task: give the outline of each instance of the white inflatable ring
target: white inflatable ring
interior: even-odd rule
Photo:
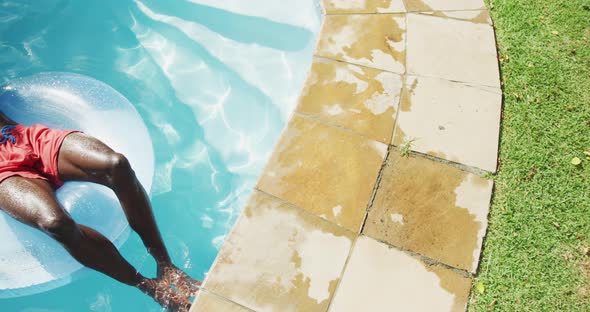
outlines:
[[[80,130],[103,141],[115,150],[126,155],[145,189],[150,191],[154,172],[154,154],[151,139],[140,115],[129,101],[108,85],[89,77],[68,73],[43,73],[34,76],[18,79],[0,88],[0,111],[20,124],[29,125],[38,123],[55,128]],[[0,211],[0,298],[16,297],[46,291],[68,283],[77,276],[83,267],[77,262],[57,243],[41,232],[21,223]],[[129,233],[128,224],[118,201],[112,191],[102,186],[90,183],[68,182],[56,192],[59,201],[78,223],[93,227],[119,246],[125,241]]]

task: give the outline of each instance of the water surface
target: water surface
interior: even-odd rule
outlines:
[[[155,214],[174,261],[196,278],[202,279],[210,267],[226,235],[236,219],[295,104],[311,61],[312,52],[320,22],[320,12],[316,1],[233,0],[221,1],[206,0],[160,1],[105,0],[101,1],[61,0],[28,1],[22,0],[0,2],[0,85],[15,78],[47,71],[66,71],[91,76],[108,84],[124,95],[135,105],[147,125],[154,145],[156,165],[152,198]],[[117,283],[98,273],[87,270],[69,285],[36,295],[0,300],[1,311],[158,311],[159,307],[151,300],[132,288]],[[137,236],[133,233],[121,249],[124,256],[147,276],[155,274],[155,263],[148,255]]]

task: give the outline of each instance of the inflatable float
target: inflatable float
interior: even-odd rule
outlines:
[[[148,193],[151,188],[154,171],[154,154],[151,140],[146,127],[138,112],[128,100],[111,87],[93,78],[71,73],[43,73],[36,75],[18,79],[0,87],[0,111],[10,118],[23,125],[41,124],[54,128],[80,130],[103,141],[116,151],[125,154],[135,171],[138,178]],[[75,260],[57,243],[45,234],[19,222],[0,211],[0,298],[18,297],[43,292],[69,283],[84,271],[82,266]],[[129,233],[128,224],[115,194],[108,188],[93,183],[69,182],[56,191],[58,200],[77,222],[95,228],[119,247],[126,239]]]

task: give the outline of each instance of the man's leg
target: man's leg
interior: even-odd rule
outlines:
[[[58,163],[59,178],[63,181],[87,181],[101,184],[113,189],[123,208],[130,226],[141,238],[148,251],[156,260],[158,264],[158,275],[160,276],[163,268],[173,267],[171,260],[156,223],[149,200],[145,190],[137,179],[127,159],[122,155],[113,151],[110,147],[95,138],[79,133],[74,133],[67,136],[63,143],[59,152]]]
[[[102,235],[89,227],[76,224],[69,215],[56,200],[52,187],[45,181],[37,179],[29,179],[15,176],[7,179],[0,183],[0,209],[20,221],[45,232],[61,244],[77,261],[86,266],[103,273],[127,285],[135,286],[148,293],[155,291],[155,283],[145,278],[134,269],[120,254],[112,243]]]

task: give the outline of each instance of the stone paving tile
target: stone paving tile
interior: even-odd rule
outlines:
[[[453,19],[475,23],[485,24],[492,25],[493,23],[490,15],[487,10],[471,10],[467,11],[441,11],[423,12],[419,14],[426,15],[435,16],[443,18]]]
[[[337,312],[378,311],[423,311],[427,312],[436,311],[464,311],[467,303],[471,280],[443,267],[427,265],[422,261],[403,252],[369,238],[362,236],[357,240],[350,259],[329,311]]]
[[[223,299],[203,291],[201,291],[198,295],[192,307],[191,308],[190,312],[252,312],[252,311],[234,303]]]
[[[401,76],[397,74],[320,58],[316,58],[301,96],[299,105],[296,110],[303,113],[315,116],[332,124],[350,129],[360,134],[387,144],[391,142],[396,114],[401,92],[402,84]]]
[[[412,150],[493,172],[497,170],[497,157],[498,151],[502,96],[500,90],[487,87],[476,87],[434,78],[407,76],[399,112],[393,144],[397,146],[403,145],[409,142]]]
[[[408,13],[409,12],[438,11],[443,10],[475,10],[486,9],[485,5],[484,0],[405,0],[406,5]]]
[[[244,306],[259,312],[270,311],[326,311],[339,279],[352,245],[353,233],[261,192],[255,192],[222,248],[214,265],[205,282],[204,287],[209,290]]]
[[[361,1],[357,0],[322,0],[327,14],[363,13],[398,13],[406,11],[402,0],[365,0]]]
[[[324,17],[324,24],[316,52],[317,55],[330,58],[398,73],[405,73],[405,51],[406,23],[404,14],[364,14],[360,15],[328,15]]]
[[[278,143],[273,154],[261,176],[258,185],[259,189],[292,203],[310,212],[355,232],[359,231],[381,166],[388,149],[385,144],[365,138],[348,131],[325,125],[309,118],[294,115]]]
[[[407,65],[408,73],[423,76],[435,77],[493,87],[500,88],[500,82],[494,32],[492,26],[486,23],[463,21],[456,18],[443,18],[436,16],[430,16],[422,14],[407,14],[408,31],[407,38]]]
[[[387,161],[373,204],[369,213],[363,233],[369,236],[401,248],[412,251],[457,268],[472,272],[476,272],[482,243],[487,227],[487,219],[493,183],[476,175],[418,156],[402,156],[397,152],[392,152]]]

